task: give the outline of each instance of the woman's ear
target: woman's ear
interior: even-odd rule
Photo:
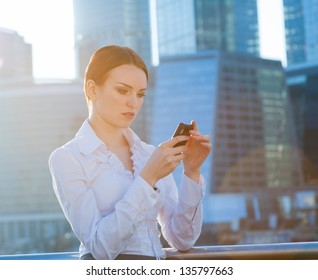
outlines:
[[[86,93],[87,99],[91,101],[95,101],[96,99],[96,85],[95,81],[94,81],[90,79],[86,83]]]

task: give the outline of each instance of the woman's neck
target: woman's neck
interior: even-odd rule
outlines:
[[[95,117],[91,115],[88,119],[88,121],[96,134],[107,146],[113,147],[117,147],[127,145],[127,142],[124,136],[123,132],[123,128],[115,127],[103,120]]]

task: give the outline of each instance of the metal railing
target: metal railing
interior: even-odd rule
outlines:
[[[182,252],[169,248],[165,249],[167,257],[167,260],[291,260],[318,259],[318,242],[296,242],[292,243],[259,244],[247,245],[233,245],[211,246],[207,246],[195,247],[186,252]],[[27,254],[21,255],[6,255],[0,256],[0,260],[78,260],[80,255],[76,252],[64,252],[62,253]]]
[[[306,259],[318,259],[318,242],[299,242],[295,243],[286,243],[264,244],[240,245],[226,245],[218,246],[196,247],[184,253],[170,249],[166,249],[167,259],[192,260],[266,260],[283,259],[281,260]]]
[[[318,242],[295,242],[293,243],[258,244],[246,245],[232,245],[210,246],[195,247],[185,252],[181,252],[170,248],[165,248],[167,260],[279,260],[293,260],[314,259],[318,259]],[[21,255],[6,255],[0,256],[0,260],[78,260],[80,255],[76,252],[64,252],[62,253],[27,254]]]

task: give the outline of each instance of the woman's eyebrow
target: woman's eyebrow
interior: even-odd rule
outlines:
[[[129,85],[122,82],[117,82],[117,84],[120,84],[127,87],[131,89],[133,89],[133,87]],[[144,89],[140,89],[140,91],[144,91],[148,89],[146,88],[142,88]]]
[[[117,82],[117,84],[120,84],[130,88],[131,90],[132,88],[133,87],[129,85],[121,82]]]

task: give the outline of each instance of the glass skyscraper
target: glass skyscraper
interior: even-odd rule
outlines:
[[[148,0],[93,0],[89,1],[83,0],[73,0],[74,13],[75,39],[75,47],[78,75],[82,78],[89,58],[94,51],[103,46],[114,44],[127,46],[132,48],[150,65],[152,60],[151,43],[150,5]]]
[[[277,61],[266,60],[251,56],[215,51],[207,51],[194,54],[161,57],[161,62],[157,70],[157,80],[155,89],[154,108],[154,121],[152,135],[152,143],[157,144],[171,137],[176,125],[180,122],[189,122],[193,119],[197,121],[198,126],[202,133],[211,135],[213,146],[212,153],[201,169],[206,178],[208,190],[207,200],[212,199],[222,194],[238,194],[235,201],[226,199],[223,203],[237,207],[241,205],[239,195],[270,193],[283,189],[298,188],[302,187],[302,176],[298,152],[294,149],[296,141],[290,114],[284,79],[284,73],[281,63]],[[180,179],[181,168],[174,172],[177,183]],[[206,203],[206,210],[215,205],[212,201]],[[219,212],[220,217],[226,218],[226,214]]]
[[[191,53],[198,51],[214,49],[219,49],[225,51],[249,54],[259,56],[259,43],[258,24],[257,5],[256,0],[177,0],[164,0],[162,1],[157,1],[157,12],[159,51],[159,55],[167,55]]]
[[[285,70],[287,81],[289,100],[290,98],[293,118],[297,139],[297,145],[296,147],[301,155],[299,162],[301,166],[304,180],[304,185],[303,194],[307,193],[308,197],[305,199],[298,216],[303,219],[303,224],[309,228],[305,230],[311,234],[316,241],[316,229],[318,218],[317,206],[318,202],[317,188],[318,184],[318,151],[317,147],[318,135],[318,57],[318,0],[284,0],[285,28],[287,62],[287,66]]]
[[[285,30],[286,43],[287,61],[288,65],[291,65],[299,63],[311,62],[318,61],[318,0],[284,0]]]
[[[318,185],[318,145],[317,147],[318,139],[318,62],[316,63],[299,64],[286,68],[287,83],[296,130],[296,134],[298,139],[298,147],[302,154],[302,160],[301,160],[305,183],[308,185]]]

